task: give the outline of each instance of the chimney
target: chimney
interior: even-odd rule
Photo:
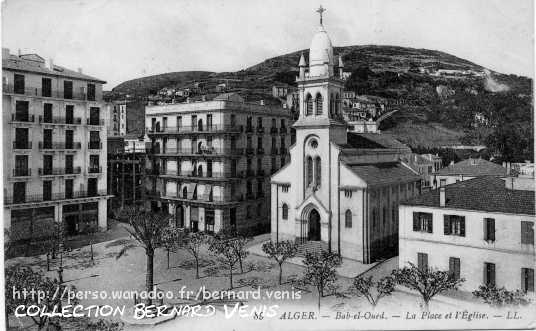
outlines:
[[[446,202],[446,198],[445,187],[440,187],[440,207],[445,207]]]
[[[53,59],[51,58],[49,58],[46,64],[46,67],[51,70],[55,69],[54,68]]]

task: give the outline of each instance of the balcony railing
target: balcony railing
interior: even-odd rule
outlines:
[[[11,118],[12,122],[22,122],[33,123],[35,120],[35,116],[30,114],[10,114],[12,115]]]
[[[36,203],[41,202],[62,200],[71,199],[89,198],[92,197],[106,196],[107,194],[106,190],[93,191],[89,190],[90,191],[79,191],[69,192],[53,193],[49,195],[37,194],[14,196],[4,196],[4,205],[12,205],[28,203]]]
[[[157,154],[176,155],[184,154],[189,155],[193,154],[206,155],[239,155],[243,154],[243,149],[237,148],[220,148],[210,147],[206,147],[198,148],[184,148],[168,147],[164,149],[158,148],[153,148],[153,153]]]
[[[182,171],[184,172],[173,170],[167,170],[160,174],[164,176],[169,176],[186,177],[190,179],[201,179],[203,180],[232,178],[237,176],[235,173],[234,177],[231,172],[210,172],[212,173],[205,172],[201,175],[196,171]]]
[[[88,142],[88,149],[102,149],[102,142],[100,141],[92,141]]]
[[[41,150],[77,150],[81,149],[81,143],[79,142],[45,142],[41,141],[43,142],[39,142],[38,147]]]
[[[231,125],[214,124],[210,126],[171,126],[161,127],[157,129],[156,127],[151,127],[146,129],[147,132],[152,134],[156,133],[173,134],[201,133],[204,132],[210,133],[219,132],[227,132],[225,133],[234,132],[243,132],[243,126]]]
[[[98,173],[102,173],[102,167],[100,166],[90,166],[88,169],[88,173],[93,173],[91,174]]]
[[[39,123],[46,124],[64,124],[81,125],[83,120],[79,117],[49,117],[41,115],[39,117]]]
[[[30,141],[13,141],[13,149],[31,149],[32,147],[32,142]]]
[[[88,100],[86,93],[72,91],[71,96],[66,98],[66,96],[63,90],[43,90],[42,87],[26,87],[23,89],[14,89],[14,85],[10,84],[3,84],[3,93],[8,94],[17,94],[29,96],[43,97],[58,98],[63,99],[84,100]]]
[[[18,177],[31,176],[31,169],[29,168],[16,168],[14,169],[13,170],[13,177]]]
[[[102,126],[104,125],[104,120],[102,119],[94,119],[88,118],[86,122],[87,122],[87,125]]]

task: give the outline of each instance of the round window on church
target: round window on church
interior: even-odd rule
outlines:
[[[318,146],[318,141],[316,139],[312,139],[310,142],[310,144],[311,148],[312,148],[316,149]]]

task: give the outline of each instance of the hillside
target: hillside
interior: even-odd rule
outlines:
[[[392,46],[362,45],[358,46],[334,47],[334,56],[342,55],[345,66],[344,71],[352,73],[344,87],[361,95],[380,97],[388,104],[396,104],[399,111],[390,119],[382,123],[380,128],[395,135],[399,139],[413,147],[437,147],[460,144],[488,145],[496,157],[511,160],[533,159],[532,80],[528,78],[494,72],[474,63],[440,51]],[[208,72],[179,72],[141,78],[122,83],[113,89],[113,97],[131,94],[134,98],[143,99],[163,87],[190,87],[195,82],[200,82],[209,87],[224,82],[234,91],[239,93],[249,101],[271,98],[271,87],[275,84],[295,85],[295,78],[298,72],[297,64],[302,51],[307,59],[308,51],[303,50],[271,58],[251,67],[235,72],[212,73]]]

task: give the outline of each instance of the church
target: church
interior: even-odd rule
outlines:
[[[377,133],[362,133],[348,132],[347,125],[342,116],[341,98],[344,86],[342,76],[344,64],[340,55],[335,61],[331,40],[322,22],[323,7],[319,7],[320,25],[310,44],[308,62],[302,52],[299,64],[299,76],[297,80],[299,95],[299,117],[293,126],[296,131],[296,141],[290,148],[291,161],[271,177],[271,236],[273,241],[292,240],[300,243],[302,251],[313,249],[325,249],[339,254],[344,258],[369,263],[398,254],[398,203],[420,193],[420,176],[399,160],[412,152],[409,148],[388,135]]]

